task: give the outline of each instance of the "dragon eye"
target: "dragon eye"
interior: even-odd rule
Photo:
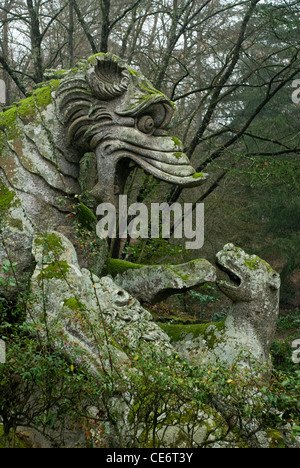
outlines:
[[[149,134],[153,131],[155,127],[155,123],[153,118],[149,115],[145,115],[141,117],[140,117],[137,123],[137,126],[140,131],[144,133]]]

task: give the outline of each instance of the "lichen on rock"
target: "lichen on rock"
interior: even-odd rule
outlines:
[[[215,269],[207,260],[198,259],[181,265],[162,265],[146,266],[138,265],[137,268],[130,268],[125,271],[118,273],[114,278],[116,283],[128,291],[142,302],[153,303],[159,302],[165,299],[171,295],[179,291],[191,289],[208,282],[213,282],[217,279]]]

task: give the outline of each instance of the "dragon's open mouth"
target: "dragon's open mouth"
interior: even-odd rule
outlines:
[[[219,274],[220,279],[221,278],[218,282],[220,285],[224,284],[231,287],[238,288],[242,285],[242,281],[238,274],[228,267],[223,263],[222,264],[220,259],[217,262],[218,271],[220,272],[220,271],[226,274],[226,278],[226,279],[222,277],[225,277],[225,275]]]

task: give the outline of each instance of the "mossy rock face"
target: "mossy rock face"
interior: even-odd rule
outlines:
[[[172,344],[174,344],[186,341],[192,341],[198,339],[197,344],[201,340],[205,340],[209,349],[213,349],[214,346],[221,336],[221,332],[226,328],[223,320],[222,322],[212,323],[207,323],[191,325],[167,324],[159,324],[164,331],[170,338]]]
[[[5,213],[6,212],[12,207],[14,203],[15,193],[11,190],[9,190],[0,180],[0,215]]]
[[[39,112],[47,107],[52,101],[52,92],[59,86],[60,80],[53,80],[47,83],[39,89],[33,90],[31,96],[17,103],[13,106],[3,112],[0,113],[0,126],[5,133],[8,140],[15,139],[22,136],[22,125],[20,125],[20,121],[26,124],[33,121]],[[0,133],[0,148],[4,140],[4,135],[2,132],[2,137]]]
[[[82,203],[80,203],[77,208],[77,212],[78,220],[79,224],[84,228],[90,231],[95,232],[97,223],[97,219],[95,215],[87,206]]]
[[[278,430],[272,429],[267,429],[266,431],[266,435],[270,441],[269,444],[269,448],[275,449],[276,448],[286,448],[286,444],[284,439],[282,435]]]
[[[103,274],[110,275],[114,277],[125,272],[129,270],[138,270],[144,267],[146,265],[137,264],[122,260],[118,259],[108,258],[104,268]]]
[[[147,303],[154,304],[163,300],[176,293],[193,288],[197,287],[208,282],[213,282],[216,278],[215,268],[206,260],[199,259],[198,261],[193,261],[178,265],[146,265],[124,264],[124,269],[122,264],[117,264],[120,268],[118,273],[115,277],[115,282],[143,303]]]

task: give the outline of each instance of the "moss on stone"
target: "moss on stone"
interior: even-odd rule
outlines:
[[[175,324],[177,325],[165,324],[158,324],[163,330],[170,338],[172,342],[178,342],[184,340],[187,336],[191,334],[194,339],[202,336],[207,342],[208,348],[213,348],[216,341],[215,330],[219,331],[223,330],[225,326],[224,321],[213,323],[207,323],[191,325],[183,325]],[[208,330],[212,326],[216,328]]]
[[[193,175],[193,178],[198,179],[199,178],[203,178],[204,177],[204,173],[202,172],[198,173],[194,173]]]
[[[92,63],[90,64],[96,65],[97,62],[97,58],[103,58],[107,55],[105,53],[101,52],[96,54],[95,54],[89,57],[88,56],[87,63]]]
[[[145,265],[135,264],[127,261],[116,259],[109,258],[106,263],[105,267],[104,268],[104,274],[113,276],[113,277],[117,275],[117,274],[121,274],[125,272],[130,269],[139,269],[143,267],[145,267]]]
[[[5,185],[0,182],[0,212],[5,212],[9,210],[13,204],[14,196],[15,198],[15,193],[8,189]]]
[[[8,221],[9,226],[18,230],[19,231],[23,231],[24,229],[23,223],[21,219],[17,219],[15,218],[9,217],[7,221]]]
[[[284,439],[282,435],[278,430],[274,429],[267,429],[266,432],[267,437],[271,440],[270,441],[269,448],[275,449],[276,448],[285,448],[286,446]]]
[[[90,231],[95,231],[97,223],[97,219],[93,212],[85,205],[82,203],[80,203],[77,208],[78,221],[81,225],[84,228],[89,230]]]
[[[176,268],[176,266],[172,266],[167,264],[166,265],[162,265],[162,266],[171,270],[172,272],[183,280],[185,281],[189,279],[190,278],[188,274],[182,274],[182,270],[180,268]]]
[[[6,137],[9,140],[18,138],[21,134],[21,133],[18,127],[17,122],[18,117],[17,106],[10,108],[5,111],[0,113],[0,128],[2,131],[0,134],[0,150],[1,148],[1,142],[2,144]]]
[[[15,441],[15,448],[20,449],[29,448],[33,448],[23,440],[16,436]],[[2,447],[2,449],[6,448],[4,434],[3,425],[0,425],[0,450]]]
[[[177,152],[175,153],[174,154],[175,158],[180,159],[182,157],[183,153],[184,152]]]
[[[175,146],[179,147],[183,144],[182,143],[179,138],[175,137],[172,137],[173,143],[174,141]]]
[[[64,301],[64,306],[65,306],[72,310],[76,311],[84,309],[85,306],[78,300],[75,298],[69,298],[69,299]]]
[[[150,94],[153,95],[153,94],[161,96],[165,96],[164,93],[161,92],[152,86],[152,85],[148,80],[146,86],[145,81],[139,83],[140,88],[146,91]],[[146,96],[148,96],[147,94]]]
[[[0,127],[4,132],[0,138],[0,143],[6,135],[8,140],[15,139],[21,136],[21,131],[18,124],[18,117],[22,120],[30,120],[35,117],[38,109],[46,108],[52,101],[51,93],[58,87],[60,80],[53,80],[46,83],[44,87],[32,91],[31,96],[19,102],[15,103],[15,105],[0,113]]]
[[[256,256],[252,259],[245,259],[245,263],[251,271],[252,270],[253,270],[260,266],[260,258]]]

